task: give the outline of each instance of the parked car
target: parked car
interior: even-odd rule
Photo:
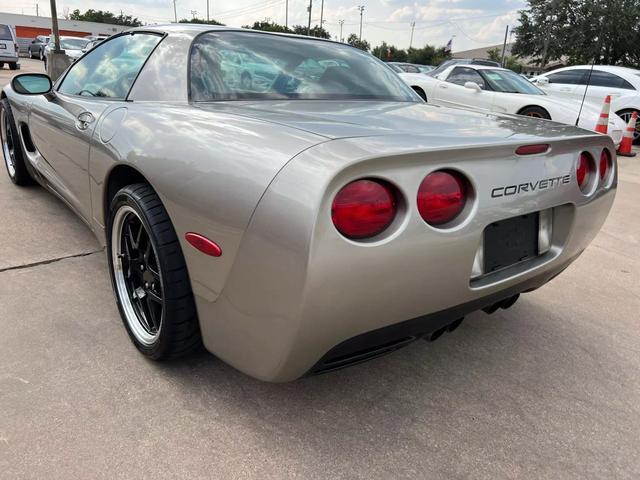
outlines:
[[[400,74],[401,78],[419,94],[426,101],[442,106],[471,108],[494,112],[516,114],[550,120],[571,125],[575,125],[580,113],[579,127],[594,131],[601,110],[588,103],[581,107],[581,101],[567,98],[561,100],[549,96],[526,79],[510,70],[492,66],[455,64],[446,68],[437,77],[413,74]],[[610,115],[608,132],[616,145],[621,142],[626,123],[613,113]]]
[[[387,63],[396,67],[400,70],[406,73],[426,73],[434,69],[435,67],[427,65],[422,65],[403,62],[387,62]]]
[[[62,50],[64,50],[66,55],[73,60],[75,60],[84,54],[83,48],[89,43],[88,39],[80,37],[64,36],[60,36],[60,46]],[[52,36],[49,42],[44,49],[44,62],[46,67],[48,54],[55,48],[53,37]]]
[[[413,64],[414,65],[417,67],[421,74],[422,73],[427,73],[433,71],[436,67],[431,65],[427,65]]]
[[[612,96],[611,110],[619,116],[627,123],[635,110],[640,116],[640,70],[622,67],[597,65],[593,67],[593,73],[590,65],[579,65],[559,69],[536,76],[531,81],[550,95],[561,98],[582,99],[586,95],[586,99],[600,109],[604,99],[608,95]],[[640,122],[637,122],[634,137],[634,143],[640,144]]]
[[[19,74],[3,90],[0,113],[2,149],[10,180],[21,186],[34,179],[54,192],[88,224],[106,250],[113,289],[125,328],[139,351],[152,360],[180,356],[204,346],[230,365],[265,381],[288,381],[306,374],[330,371],[389,353],[420,338],[433,340],[457,327],[465,315],[482,308],[488,312],[512,306],[520,294],[542,286],[576,260],[599,231],[613,203],[617,186],[617,164],[611,138],[574,127],[523,117],[472,112],[425,104],[393,71],[367,53],[345,44],[321,39],[216,26],[175,24],[134,29],[107,39],[69,67],[64,77],[54,85],[44,74]],[[247,53],[279,70],[271,85],[242,85],[220,68],[230,52]],[[295,70],[303,64],[325,65],[320,77]],[[107,341],[91,335],[85,341]]]
[[[86,52],[90,50],[99,44],[103,42],[106,38],[96,38],[98,39],[93,39],[88,41],[86,45],[82,48],[82,53]]]
[[[446,60],[439,65],[435,68],[426,74],[432,76],[437,76],[450,66],[457,65],[480,65],[496,67],[501,67],[500,63],[492,60],[479,58],[472,58],[468,59],[452,59]]]
[[[44,50],[46,46],[50,40],[50,36],[38,35],[31,42],[28,47],[28,54],[30,58],[37,58],[44,61]]]
[[[15,70],[19,68],[19,48],[15,33],[12,27],[8,25],[0,24],[0,68],[3,68],[6,62],[11,70]]]

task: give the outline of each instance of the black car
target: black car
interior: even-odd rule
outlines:
[[[30,58],[39,58],[40,60],[44,60],[44,48],[49,42],[50,37],[43,35],[39,35],[34,38],[28,47],[28,53]]]

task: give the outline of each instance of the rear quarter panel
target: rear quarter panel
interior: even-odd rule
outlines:
[[[209,301],[214,301],[221,289],[234,258],[242,235],[261,196],[278,171],[297,153],[325,138],[280,126],[275,128],[268,123],[235,116],[206,112],[188,105],[143,103],[116,104],[104,114],[97,125],[90,154],[90,179],[95,229],[104,242],[106,183],[113,167],[124,164],[138,170],[150,183],[163,201],[182,244],[195,294]],[[184,234],[190,231],[206,236],[220,245],[224,254],[217,258],[206,256],[184,241]]]

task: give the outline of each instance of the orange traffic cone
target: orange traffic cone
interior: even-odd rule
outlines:
[[[607,134],[608,128],[609,117],[611,100],[611,96],[607,95],[605,99],[603,107],[599,118],[595,128],[596,132],[604,134]]]
[[[620,156],[633,157],[637,154],[632,152],[632,147],[634,134],[638,115],[636,110],[634,111],[630,119],[625,131],[617,153]]]

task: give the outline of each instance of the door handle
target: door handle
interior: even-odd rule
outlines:
[[[439,84],[439,88],[443,89],[447,89],[448,87],[447,85],[443,84]]]
[[[89,112],[83,112],[76,117],[76,122],[75,124],[77,129],[82,130],[86,130],[95,119],[93,115]]]

